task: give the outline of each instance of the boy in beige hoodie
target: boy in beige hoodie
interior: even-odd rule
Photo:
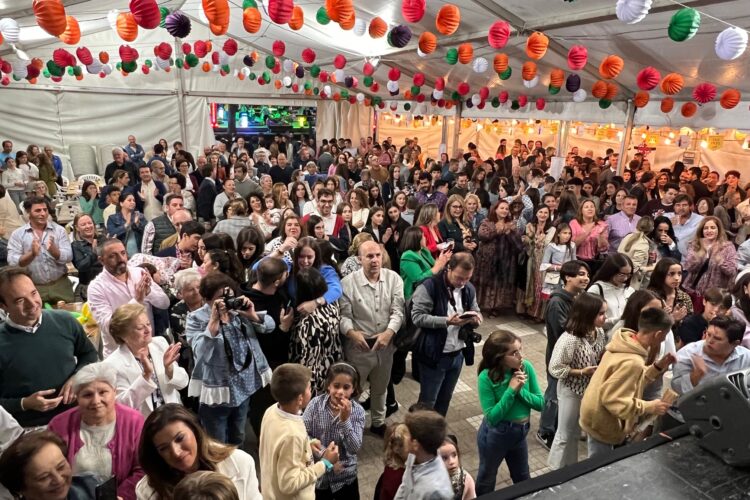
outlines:
[[[648,367],[646,361],[650,349],[657,349],[671,328],[673,322],[671,316],[662,309],[650,308],[642,311],[639,318],[638,332],[623,328],[615,333],[583,396],[580,411],[580,426],[589,436],[589,457],[605,452],[623,443],[634,428],[639,418],[645,414],[664,415],[671,404],[660,400],[648,401],[642,400],[644,386],[662,376],[664,372],[675,360],[674,354],[669,353]]]

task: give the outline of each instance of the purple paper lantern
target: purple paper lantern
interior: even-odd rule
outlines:
[[[172,36],[178,38],[185,38],[191,33],[191,21],[184,13],[179,10],[177,10],[167,16],[165,22],[165,27]]]
[[[581,81],[580,77],[576,74],[570,74],[566,80],[566,91],[573,93],[580,89]]]

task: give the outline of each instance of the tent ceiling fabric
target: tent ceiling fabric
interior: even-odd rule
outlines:
[[[242,67],[242,54],[256,49],[262,54],[252,71],[264,72],[263,57],[272,53],[273,41],[282,40],[286,43],[286,56],[300,63],[302,50],[309,47],[317,53],[316,64],[331,72],[334,57],[341,53],[347,58],[346,73],[360,79],[358,91],[373,95],[362,83],[364,58],[379,57],[381,62],[373,76],[380,86],[379,95],[384,99],[400,99],[411,86],[414,73],[421,72],[427,77],[422,92],[429,97],[436,79],[446,77],[446,91],[454,91],[460,82],[468,82],[471,90],[464,100],[484,86],[490,87],[490,99],[505,89],[513,99],[522,94],[528,95],[532,111],[536,98],[543,97],[548,101],[571,102],[572,94],[564,88],[556,95],[550,95],[548,88],[551,70],[558,67],[571,74],[566,62],[567,50],[574,45],[586,45],[589,55],[588,65],[579,73],[582,88],[589,93],[598,76],[599,62],[612,53],[624,58],[624,68],[615,81],[619,88],[618,101],[623,101],[637,93],[636,76],[645,66],[654,66],[664,75],[675,71],[685,77],[685,88],[675,99],[690,100],[693,87],[702,82],[715,83],[720,93],[731,86],[750,96],[750,50],[733,61],[720,60],[714,49],[716,35],[728,26],[713,17],[746,29],[750,23],[747,0],[683,0],[684,5],[693,6],[710,15],[703,16],[696,36],[684,42],[674,42],[666,35],[670,19],[681,6],[671,0],[655,0],[650,14],[637,24],[625,24],[614,16],[616,0],[580,0],[573,2],[545,0],[471,0],[456,0],[461,12],[461,22],[457,32],[450,36],[439,35],[435,25],[436,15],[445,2],[427,1],[425,16],[417,23],[406,23],[402,17],[400,1],[376,2],[353,1],[357,18],[369,21],[377,15],[388,23],[389,29],[399,24],[409,25],[413,35],[409,44],[400,49],[389,46],[385,38],[373,39],[366,33],[362,38],[332,22],[324,26],[314,18],[323,1],[299,3],[304,12],[305,23],[299,31],[271,22],[266,11],[267,0],[256,0],[263,19],[259,33],[251,35],[242,28],[242,0],[230,0],[231,17],[227,35],[217,37],[209,34],[201,0],[167,0],[158,3],[172,10],[180,9],[192,19],[193,29],[186,41],[192,43],[200,39],[213,39],[216,51],[229,36],[240,42],[240,52],[232,63],[235,69]],[[116,60],[118,46],[125,44],[108,25],[107,14],[111,9],[129,10],[127,0],[64,0],[67,14],[77,16],[84,36],[78,46],[90,45],[92,53],[107,49]],[[19,48],[45,61],[50,59],[54,48],[64,47],[74,54],[76,46],[66,46],[36,26],[30,0],[0,0],[0,18],[13,17],[22,27]],[[199,66],[186,73],[187,91],[215,91],[240,94],[280,93],[271,86],[260,87],[254,82],[239,80],[231,74],[222,79],[214,72],[202,73]],[[144,75],[138,71],[125,78],[115,72],[101,81],[94,75],[87,75],[81,83],[65,78],[61,85],[96,87],[173,88],[176,72]],[[539,85],[530,89],[525,87],[521,75],[521,65],[528,60],[525,50],[526,39],[532,30],[542,30],[550,39],[550,48],[538,62]],[[482,74],[474,72],[471,63],[450,65],[445,59],[446,51],[466,41],[473,43],[474,58],[485,57],[490,68]],[[138,40],[130,44],[140,50],[142,60],[153,56],[153,47],[160,42],[175,42],[163,28],[150,31],[140,28]],[[509,21],[513,27],[508,44],[502,49],[493,49],[488,43],[487,32],[492,23],[501,19]],[[417,55],[417,40],[424,30],[437,34],[437,51],[424,57]],[[492,61],[499,51],[507,54],[514,74],[503,82],[493,70]],[[393,67],[401,69],[400,96],[392,98],[386,89],[389,69]],[[14,57],[7,41],[0,48],[2,57]],[[656,101],[663,96],[655,89],[650,97]],[[282,94],[291,94],[291,90],[281,89]],[[51,83],[40,77],[39,83]]]

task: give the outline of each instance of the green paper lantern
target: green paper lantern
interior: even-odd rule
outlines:
[[[45,78],[50,78],[51,74],[48,69],[45,68],[42,73]]]
[[[348,90],[343,90],[340,92],[341,98],[346,99],[350,98],[349,97],[349,93]]]
[[[136,71],[138,66],[136,61],[129,61],[131,62],[122,63],[122,69],[127,72],[131,73]]]
[[[119,62],[115,64],[117,65],[115,66],[118,71],[121,71],[122,69],[122,64],[123,63]]]
[[[83,74],[82,71],[82,67],[80,66],[76,66],[74,67],[73,68],[73,72],[74,76],[79,76]]]
[[[257,76],[254,72],[251,72],[248,76],[249,79],[253,81],[256,80]]]
[[[498,74],[499,78],[502,80],[507,80],[511,77],[512,73],[512,71],[511,67],[509,67],[503,72]]]
[[[145,62],[145,65],[150,68],[151,68],[153,64],[151,60],[149,59],[148,58]]]
[[[67,69],[67,74],[71,76],[74,76],[74,70],[72,66],[69,66]]]
[[[261,76],[262,76],[263,80],[270,83],[272,78],[271,75],[268,71],[264,71]]]
[[[491,104],[493,108],[498,108],[500,105],[500,101],[498,97],[494,97],[491,101]]]
[[[184,65],[182,58],[177,58],[175,62],[175,65],[179,68],[183,68],[183,63]]]
[[[230,66],[227,64],[221,66],[221,71],[222,69],[225,73],[229,73],[231,70]]]
[[[448,50],[446,54],[445,59],[448,64],[455,65],[458,61],[458,51],[456,48],[452,48]]]
[[[319,75],[321,71],[320,67],[316,65],[313,65],[310,69],[310,73],[313,78],[317,78]]]
[[[244,0],[242,6],[243,11],[248,8],[257,8],[257,4],[255,0]]]
[[[170,14],[170,10],[166,7],[161,7],[159,8],[160,14],[160,22],[159,26],[162,28],[165,28],[166,17]]]
[[[461,98],[460,94],[456,91],[453,91],[451,95],[451,100],[453,100],[455,101],[460,99]]]
[[[12,77],[14,81],[20,81],[21,79],[19,77],[14,74],[13,73]]]
[[[411,108],[411,104],[409,103],[405,103],[404,105],[404,109],[405,111],[409,111]]]
[[[517,110],[520,108],[520,104],[519,104],[518,100],[513,100],[511,105],[511,109],[513,110]]]
[[[419,86],[413,85],[410,90],[413,96],[415,96],[419,94],[421,90]]]
[[[271,55],[267,55],[265,59],[265,64],[268,69],[272,69],[275,67],[276,61],[275,57]]]
[[[602,109],[606,109],[610,107],[612,103],[612,101],[607,99],[600,99],[599,102],[599,107]]]
[[[313,90],[314,95],[319,95],[320,91],[321,90],[317,87],[316,86]]]
[[[304,90],[311,90],[312,88],[312,84],[310,81],[306,81],[303,86]]]
[[[325,8],[326,7],[320,7],[317,12],[316,15],[316,19],[318,23],[322,25],[326,25],[330,23],[330,18]]]
[[[63,75],[64,71],[63,69],[58,66],[53,62],[55,61],[49,60],[46,65],[48,70],[51,75],[52,76],[59,77]]]
[[[175,62],[174,58],[170,57],[169,62],[169,66],[174,66],[175,64]]]
[[[368,88],[371,87],[374,81],[372,77],[370,76],[366,76],[363,80],[364,85]]]
[[[691,8],[683,8],[676,12],[671,18],[668,29],[668,35],[671,40],[678,42],[686,41],[694,37],[699,28],[701,19],[700,13],[696,10]]]
[[[549,93],[552,95],[557,95],[560,91],[561,90],[559,87],[555,87],[551,85],[549,87]]]
[[[189,54],[185,57],[185,62],[190,68],[195,67],[199,64],[199,58],[193,53]]]

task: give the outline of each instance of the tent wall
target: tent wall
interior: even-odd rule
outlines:
[[[322,139],[339,138],[351,138],[355,147],[358,145],[360,137],[372,136],[372,128],[373,112],[371,107],[367,107],[357,104],[352,105],[348,102],[338,102],[331,100],[320,100],[316,102],[317,108],[316,136],[319,146]]]
[[[567,102],[548,102],[543,111],[537,111],[533,103],[529,104],[525,110],[511,110],[508,104],[495,108],[487,106],[482,110],[475,107],[462,109],[462,118],[514,119],[521,120],[530,119],[542,119],[589,122],[596,123],[614,123],[624,125],[626,121],[627,102],[614,102],[608,109],[601,109],[597,102],[585,102],[581,103]]]
[[[419,138],[419,144],[422,149],[423,159],[432,158],[440,158],[439,150],[442,139],[442,125],[419,126],[415,127],[412,121],[407,122],[406,117],[402,115],[400,122],[397,123],[392,117],[387,120],[385,114],[379,113],[378,128],[378,138],[381,142],[388,137],[392,137],[394,143],[398,148],[403,144],[407,138],[412,138],[416,136]]]

